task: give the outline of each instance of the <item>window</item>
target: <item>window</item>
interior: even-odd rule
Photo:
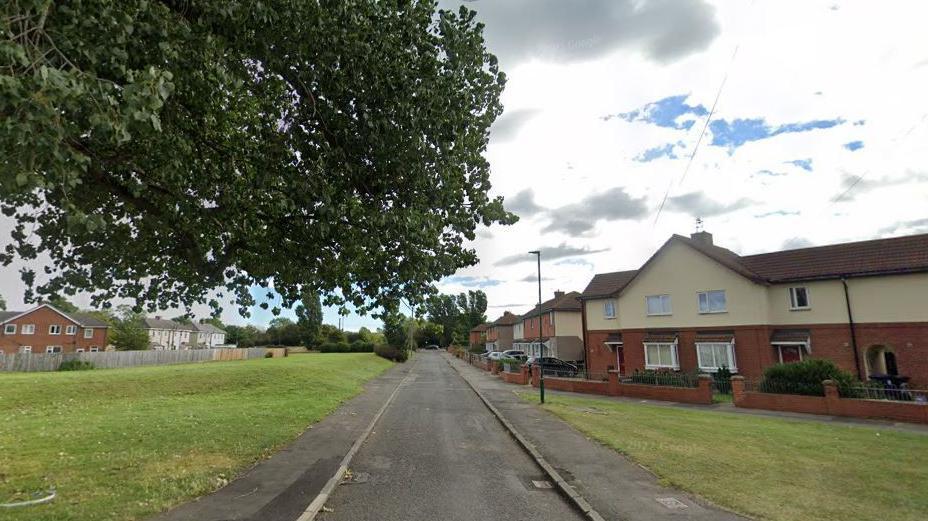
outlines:
[[[47,354],[56,353],[61,353],[63,347],[59,346],[47,346],[46,348],[46,352]]]
[[[35,330],[35,325],[33,324],[23,324],[20,329],[20,333],[25,335],[27,334],[29,335],[34,334]]]
[[[4,334],[15,334],[16,332],[16,328],[17,328],[16,324],[6,324],[4,327]]]
[[[670,295],[655,295],[655,296],[646,296],[647,310],[647,315],[669,315],[672,313],[671,306],[671,299]]]
[[[83,353],[85,351],[84,348],[77,348],[76,351],[78,353]]]
[[[93,337],[93,329],[91,328],[85,328],[84,331],[84,335],[83,335],[85,339],[88,339]]]
[[[61,326],[59,325],[50,325],[49,328],[49,334],[52,335],[60,335],[61,333]]]
[[[809,292],[807,287],[789,287],[790,310],[801,310],[810,308]]]
[[[604,318],[611,319],[615,318],[615,301],[609,300],[604,303]]]
[[[21,346],[19,349],[19,353],[23,353],[30,354],[32,353],[32,347],[30,346]]]
[[[91,346],[90,348],[90,352],[99,352],[99,347],[97,346]]]
[[[77,326],[75,325],[68,325],[67,327],[66,325],[65,333],[68,335],[75,335],[77,332]]]
[[[721,343],[696,343],[699,369],[711,372],[716,372],[719,368],[724,367],[728,368],[731,372],[736,372],[737,368],[734,355],[734,343],[723,342]]]
[[[711,290],[711,291],[698,292],[698,297],[699,313],[721,313],[727,311],[726,294],[724,290]]]
[[[678,369],[679,367],[677,355],[677,343],[645,343],[645,364],[647,369],[667,368]]]

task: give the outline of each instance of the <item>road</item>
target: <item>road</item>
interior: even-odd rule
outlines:
[[[412,361],[413,367],[409,377],[351,464],[352,480],[337,487],[327,503],[328,510],[316,518],[324,521],[477,520],[499,519],[516,520],[579,520],[583,518],[554,490],[537,488],[532,482],[547,480],[542,471],[521,449],[459,375],[439,353],[419,351]]]

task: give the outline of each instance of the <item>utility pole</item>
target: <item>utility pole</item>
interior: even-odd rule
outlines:
[[[540,250],[536,250],[528,252],[535,255],[537,260],[538,301],[538,328],[539,356],[536,362],[539,368],[539,381],[540,403],[545,404],[544,379],[544,372],[542,363],[544,356],[544,346],[542,332],[542,311],[541,307],[542,301],[541,278],[540,265]]]

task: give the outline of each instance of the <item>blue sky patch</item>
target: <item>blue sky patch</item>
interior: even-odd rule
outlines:
[[[737,148],[748,142],[762,140],[786,133],[794,133],[831,128],[844,123],[843,119],[839,118],[830,120],[814,120],[806,122],[790,123],[775,127],[768,125],[765,119],[760,118],[752,119],[735,119],[730,121],[722,119],[712,121],[709,126],[713,136],[711,143],[712,146],[728,147],[730,155]]]
[[[858,150],[864,147],[864,143],[863,142],[859,140],[855,140],[855,141],[850,142],[843,145],[843,147],[847,149],[847,150],[854,151]]]
[[[643,162],[649,162],[662,157],[666,157],[670,159],[677,159],[677,155],[673,151],[676,145],[672,143],[668,143],[664,145],[652,148],[646,150],[634,158],[633,159],[634,161]]]
[[[618,114],[619,118],[632,122],[639,121],[649,123],[660,127],[684,130],[689,130],[695,122],[695,117],[708,115],[708,110],[701,104],[693,106],[686,103],[689,94],[684,95],[670,96],[648,104],[640,109]],[[678,119],[688,115],[695,116],[685,118],[678,123]]]
[[[806,159],[798,159],[790,161],[786,161],[787,164],[791,164],[800,168],[807,171],[812,171],[812,165],[813,161],[810,157]]]
[[[446,278],[441,281],[442,284],[455,284],[466,287],[471,287],[482,288],[496,286],[502,284],[501,280],[469,276],[452,276]]]

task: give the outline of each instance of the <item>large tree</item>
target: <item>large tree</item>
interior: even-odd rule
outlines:
[[[437,11],[433,0],[243,1],[213,0],[85,0],[78,2],[7,0],[0,9],[0,210],[17,224],[0,257],[2,264],[49,255],[53,262],[39,278],[29,266],[22,271],[27,300],[60,293],[89,292],[96,306],[118,296],[132,299],[151,311],[207,302],[218,312],[224,299],[233,298],[244,316],[255,302],[251,287],[273,287],[289,308],[306,291],[326,295],[325,305],[351,303],[361,312],[430,293],[434,281],[478,260],[464,240],[473,239],[477,225],[514,222],[498,198],[489,198],[489,165],[483,156],[490,126],[501,112],[499,97],[506,79],[483,44],[482,28],[470,10]]]
[[[115,320],[111,325],[109,336],[109,341],[116,349],[121,351],[128,350],[144,350],[149,349],[150,345],[148,334],[144,328],[142,322],[144,315],[136,312],[129,306],[123,305],[118,308]]]

